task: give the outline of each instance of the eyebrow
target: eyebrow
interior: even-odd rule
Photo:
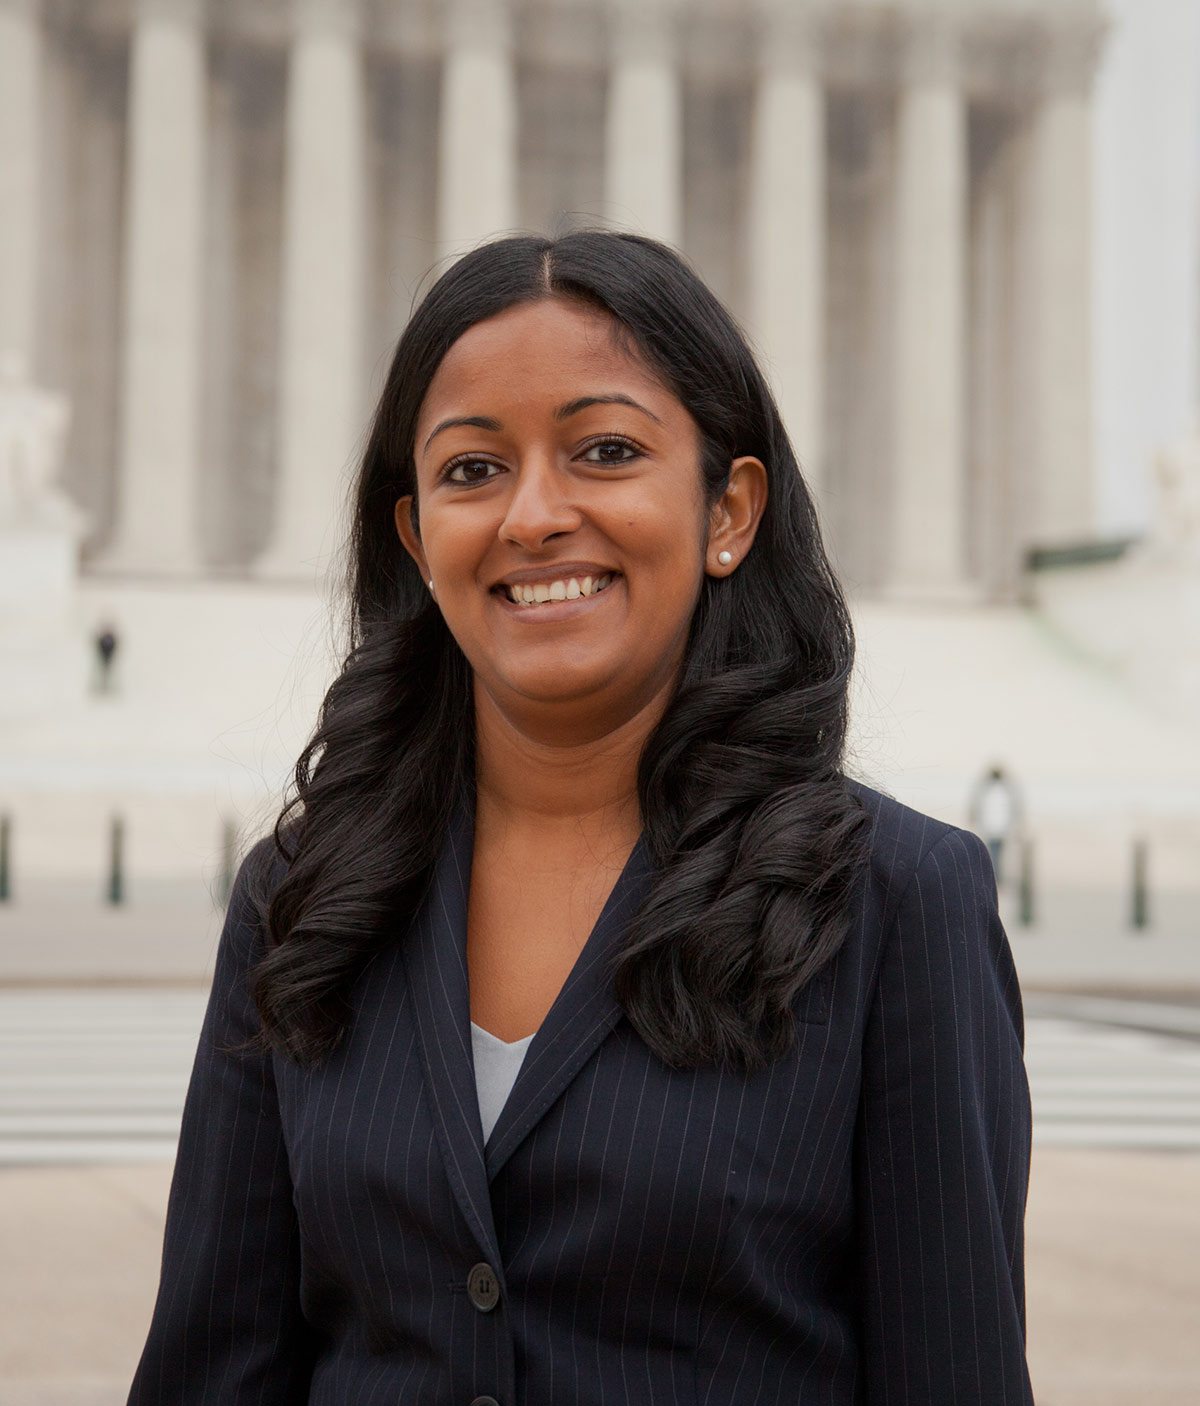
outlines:
[[[620,393],[578,397],[559,407],[555,412],[554,418],[561,422],[594,405],[613,404],[626,405],[639,411],[661,425],[661,419],[646,407],[627,395]],[[472,427],[499,433],[503,428],[500,422],[492,417],[480,416],[448,417],[437,424],[426,439],[423,450],[427,450],[435,437],[447,429],[458,427]]]
[[[492,417],[478,416],[467,416],[465,417],[453,417],[442,420],[433,429],[425,442],[423,452],[428,449],[433,439],[439,434],[448,429],[461,426],[477,428],[498,432],[502,429],[501,423]]]
[[[555,419],[561,422],[594,405],[617,404],[629,406],[641,412],[660,425],[662,421],[649,409],[632,398],[622,393],[579,397],[560,407],[555,413]]]

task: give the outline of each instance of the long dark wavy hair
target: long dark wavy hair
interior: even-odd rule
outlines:
[[[867,853],[866,817],[842,771],[853,638],[845,602],[823,549],[816,514],[770,391],[733,319],[677,254],[648,238],[585,230],[556,239],[512,236],[480,247],[447,269],[421,301],[399,341],[357,479],[350,580],[352,646],[295,771],[294,791],[276,823],[275,842],[287,867],[267,905],[268,948],[251,977],[266,1042],[304,1065],[315,1065],[339,1044],[349,1019],[351,989],[369,957],[396,939],[423,898],[456,801],[474,782],[471,670],[394,530],[395,500],[417,492],[413,451],[417,413],[446,351],[472,326],[518,304],[556,296],[605,310],[688,410],[699,428],[704,493],[711,504],[725,487],[734,457],[756,455],[768,469],[768,502],[752,549],[730,577],[704,578],[676,693],[643,750],[638,777],[640,812],[655,872],[649,895],[628,929],[613,972],[616,994],[630,1022],[653,1051],[671,1066],[725,1065],[751,1070],[784,1054],[793,1040],[795,996],[836,954],[848,929],[851,895]]]

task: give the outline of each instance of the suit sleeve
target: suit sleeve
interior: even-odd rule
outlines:
[[[160,1285],[150,1330],[129,1398],[130,1406],[175,1406],[219,1402],[224,1406],[290,1406],[307,1399],[313,1347],[299,1304],[299,1238],[270,1055],[252,1044],[260,1026],[247,989],[247,972],[261,949],[262,931],[253,897],[271,858],[266,841],[245,860],[235,885],[219,946],[214,979],[185,1106],[167,1216]]]
[[[905,887],[885,939],[876,995],[866,1029],[857,1164],[862,1349],[869,1406],[1032,1406],[1024,1339],[1023,1221],[1029,1168],[1030,1108],[1022,1056],[1023,1032],[1020,996],[1010,951],[997,911],[994,879],[987,851],[975,836],[953,829],[928,851]]]

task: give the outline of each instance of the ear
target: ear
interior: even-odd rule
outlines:
[[[768,488],[766,468],[759,459],[745,455],[733,461],[727,486],[710,511],[708,540],[705,555],[705,569],[707,574],[717,577],[725,577],[731,574],[750,551],[767,502]]]
[[[403,545],[416,564],[423,580],[430,584],[430,572],[412,516],[413,499],[410,494],[397,499],[394,510],[394,519],[397,533]]]

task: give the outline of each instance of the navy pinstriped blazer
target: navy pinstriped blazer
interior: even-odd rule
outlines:
[[[349,1039],[316,1073],[244,1047],[257,1028],[244,977],[262,939],[247,876],[267,855],[261,848],[243,868],[230,909],[188,1099],[168,1216],[160,1294],[130,1403],[352,1406],[649,1406],[1024,1406],[1031,1401],[1023,1344],[1022,1228],[1030,1129],[1019,996],[986,851],[977,839],[862,788],[873,822],[873,857],[844,950],[798,1001],[795,1051],[757,1075],[667,1069],[621,1016],[606,979],[609,958],[650,879],[642,845],[637,846],[575,968],[536,1037],[489,1142],[483,1146],[471,1061],[465,935],[472,827],[465,814],[448,834],[429,897],[401,940],[374,959],[357,985]],[[493,1308],[470,1272],[481,1263],[494,1270],[500,1293]]]

